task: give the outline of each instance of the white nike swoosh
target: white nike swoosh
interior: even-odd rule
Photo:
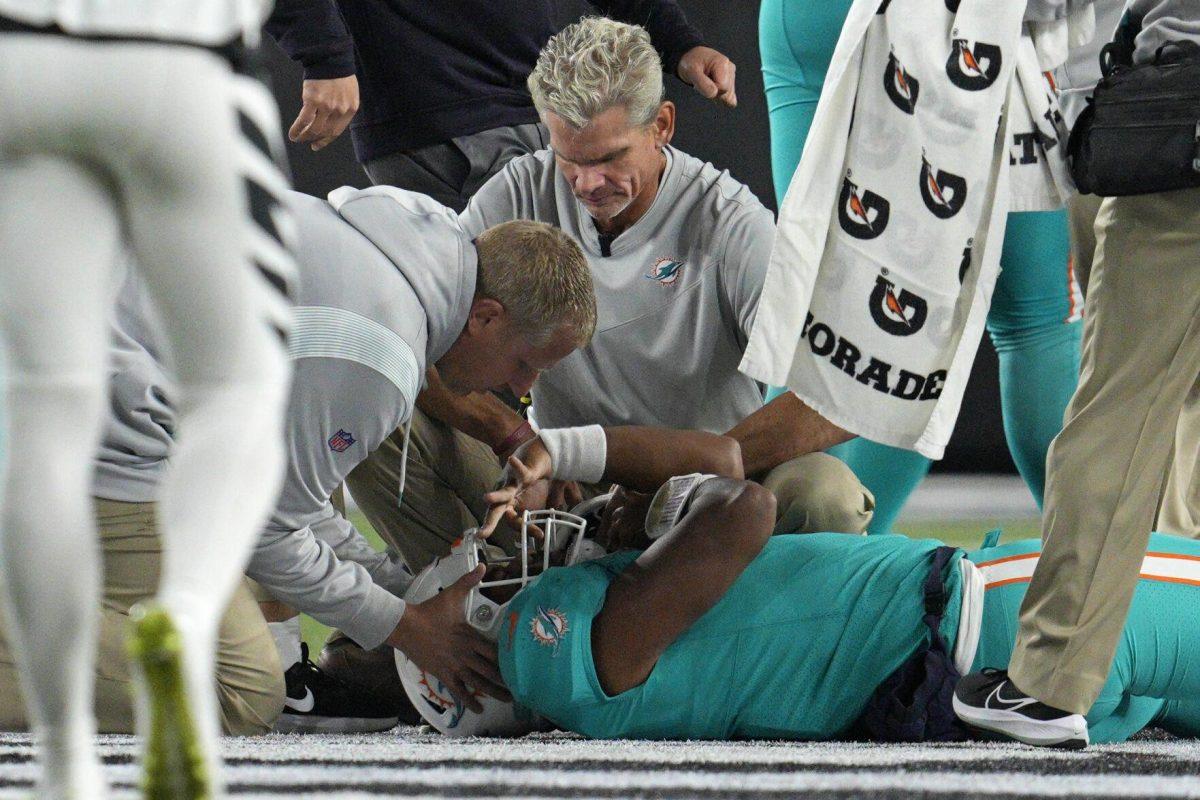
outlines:
[[[1000,690],[1004,684],[1004,681],[993,689],[984,704],[984,708],[989,708],[998,707],[1002,709],[1016,711],[1026,706],[1037,702],[1036,699],[1027,697],[1021,699],[1009,701],[999,696]],[[991,705],[994,699],[996,706]]]
[[[300,713],[307,713],[312,711],[315,706],[315,699],[310,687],[305,687],[306,694],[304,698],[298,699],[294,699],[290,697],[285,697],[285,705],[287,708]]]

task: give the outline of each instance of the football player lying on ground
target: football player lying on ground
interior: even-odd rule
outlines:
[[[651,505],[647,526],[652,533],[679,519],[652,542],[642,532],[638,548],[547,572],[522,589],[499,614],[499,659],[504,679],[516,702],[566,729],[601,738],[727,739],[731,738],[949,740],[968,737],[952,712],[953,687],[962,673],[1008,665],[1020,603],[1041,546],[1033,539],[967,552],[931,540],[822,534],[772,536],[775,499],[761,486],[740,480],[692,476],[669,480]],[[1126,628],[1105,689],[1087,716],[1093,741],[1121,741],[1151,724],[1186,737],[1200,734],[1200,622],[1192,612],[1200,599],[1200,542],[1154,533]],[[570,479],[603,463],[604,479],[648,491],[668,480],[670,455],[681,446],[729,448],[724,438],[679,431],[593,427],[542,432],[510,461],[510,487],[488,496],[494,507],[490,523],[507,512],[522,487],[541,477]]]

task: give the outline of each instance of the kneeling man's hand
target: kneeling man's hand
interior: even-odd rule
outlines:
[[[400,650],[422,669],[439,678],[466,707],[477,712],[483,710],[477,698],[480,692],[505,701],[511,700],[511,696],[505,688],[497,663],[496,645],[467,622],[465,609],[469,591],[483,578],[485,567],[481,565],[474,571],[466,575],[434,597],[422,603],[408,605],[396,628],[387,640],[388,644]]]

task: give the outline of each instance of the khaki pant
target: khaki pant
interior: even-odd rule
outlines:
[[[1086,304],[1080,384],[1066,411],[1066,424],[1049,451],[1043,527],[1044,551],[1021,610],[1021,627],[1009,672],[1019,688],[1059,709],[1081,713],[1088,711],[1104,683],[1127,614],[1177,436],[1181,412],[1195,393],[1200,370],[1200,189],[1144,196],[1105,199],[1096,223],[1097,246]],[[1197,451],[1184,454],[1194,462]]]
[[[1172,463],[1163,490],[1156,530],[1194,538],[1200,538],[1200,487],[1194,480],[1200,478],[1195,469],[1197,455],[1200,451],[1200,385],[1189,395],[1178,423]],[[1074,195],[1068,205],[1073,270],[1086,297],[1096,247],[1095,224],[1103,198],[1093,195]]]
[[[96,714],[100,733],[132,733],[134,726],[129,666],[125,651],[129,607],[155,594],[159,579],[161,544],[155,530],[155,505],[148,503],[128,503],[96,499],[97,525],[100,534],[104,568],[104,586],[96,668]],[[267,733],[282,710],[286,691],[277,651],[259,608],[244,584],[234,594],[220,625],[217,661],[217,683],[223,731],[230,735],[250,735]],[[0,629],[0,730],[25,730],[28,726],[12,656]],[[69,565],[47,565],[48,580],[70,580]]]
[[[1086,297],[1093,264],[1096,246],[1095,223],[1103,198],[1095,195],[1075,194],[1068,202],[1068,217],[1070,237],[1070,255],[1073,272],[1082,291]]]
[[[403,431],[397,431],[347,477],[347,486],[364,514],[385,541],[400,552],[414,573],[449,550],[451,543],[468,528],[478,525],[486,509],[482,495],[494,486],[502,471],[490,447],[417,411],[414,415],[403,504],[396,502]],[[778,532],[840,531],[860,534],[871,519],[875,499],[840,460],[822,453],[814,453],[788,461],[768,473],[763,482],[779,499]]]
[[[1155,526],[1157,530],[1200,540],[1200,472],[1196,469],[1200,451],[1200,381],[1189,394],[1181,411],[1175,437],[1172,465],[1163,490],[1157,522]]]

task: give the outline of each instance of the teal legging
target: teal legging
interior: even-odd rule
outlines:
[[[986,324],[999,357],[1001,397],[1006,437],[1014,461],[1040,508],[1044,489],[1046,452],[1061,427],[1063,414],[1077,382],[1082,327],[1068,275],[1069,244],[1066,211],[1011,213],[1002,250],[1001,271]],[[833,51],[852,0],[762,0],[759,27],[764,80],[770,119],[772,168],[777,199],[781,202],[801,155]],[[889,533],[907,498],[929,471],[930,461],[916,453],[858,438],[830,450],[848,464],[876,498],[876,512],[868,530],[872,533]],[[768,401],[781,391],[772,389]]]

